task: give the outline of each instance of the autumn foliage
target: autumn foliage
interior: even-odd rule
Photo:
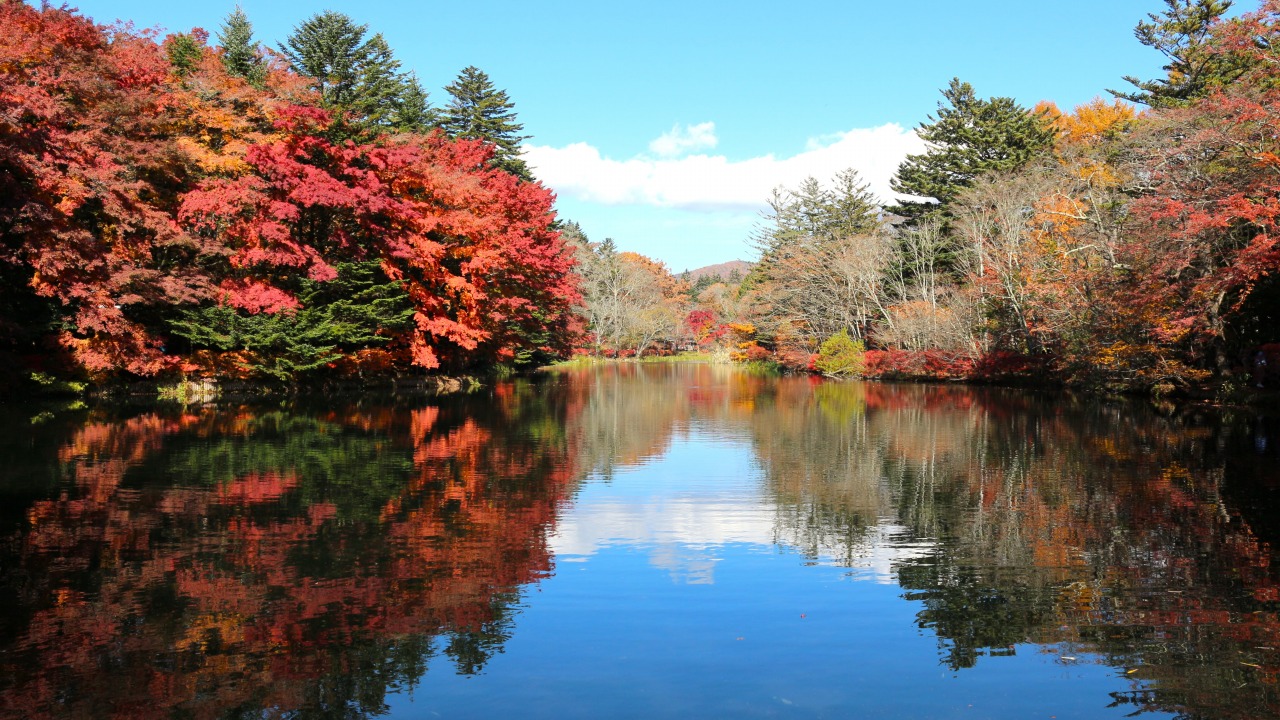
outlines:
[[[202,30],[163,40],[127,27],[100,27],[69,9],[0,2],[0,271],[7,282],[0,294],[0,325],[12,330],[0,350],[8,366],[29,365],[31,356],[62,352],[67,368],[95,376],[149,376],[180,371],[214,373],[219,365],[200,347],[173,334],[174,323],[190,313],[230,307],[241,317],[297,313],[302,282],[328,282],[343,262],[377,261],[385,278],[411,300],[414,311],[411,327],[379,339],[399,368],[460,368],[552,358],[566,347],[577,290],[570,257],[555,230],[551,191],[487,166],[492,148],[477,140],[455,142],[438,134],[383,134],[362,142],[343,138],[341,112],[321,109],[319,99],[279,58],[269,57],[260,87],[229,74]],[[179,39],[198,54],[181,68],[174,65],[169,51]],[[337,347],[339,359],[368,348]],[[215,355],[235,348],[203,348]]]
[[[1251,359],[1280,340],[1280,201],[1280,140],[1279,1],[1267,0],[1254,12],[1226,18],[1226,3],[1171,3],[1138,38],[1170,56],[1169,78],[1140,85],[1144,93],[1116,96],[1150,101],[1148,110],[1101,97],[1068,111],[1048,102],[1024,110],[1009,98],[979,99],[967,83],[952,81],[938,112],[919,128],[933,149],[900,165],[897,189],[935,200],[880,210],[852,171],[825,185],[813,179],[775,190],[758,243],[763,257],[746,281],[730,292],[692,297],[684,310],[686,336],[702,345],[731,320],[754,325],[753,350],[796,370],[821,371],[815,361],[822,345],[846,334],[868,348],[862,377],[1046,382],[1159,393],[1216,391],[1233,397],[1268,378]],[[1176,51],[1163,43],[1192,43]],[[1178,13],[1194,6],[1192,20]]]

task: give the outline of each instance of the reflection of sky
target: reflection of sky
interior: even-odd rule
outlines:
[[[1121,670],[1087,662],[1067,665],[1031,644],[957,674],[939,665],[939,641],[932,630],[918,626],[922,603],[905,599],[890,570],[902,556],[925,551],[885,516],[853,552],[808,558],[791,547],[775,544],[777,504],[767,493],[749,441],[694,428],[686,437],[675,436],[667,454],[583,484],[573,506],[562,511],[551,545],[556,554],[556,571],[523,594],[510,638],[476,677],[431,670],[417,687],[389,698],[390,717],[518,717],[528,720],[707,718],[1121,718],[1132,708],[1108,707],[1110,691],[1134,687]],[[852,570],[833,560],[836,555],[851,559]]]
[[[1139,681],[1073,651],[1079,662],[1067,662],[1035,645],[1024,644],[958,673],[939,664],[940,641],[932,627],[921,627],[922,600],[907,598],[895,581],[893,565],[931,549],[897,523],[888,507],[875,526],[852,540],[854,548],[819,547],[814,558],[789,544],[778,518],[793,526],[805,509],[778,505],[757,462],[750,438],[695,424],[686,433],[676,433],[663,455],[585,481],[571,506],[561,511],[551,543],[556,570],[522,594],[511,636],[479,675],[466,677],[432,669],[417,687],[389,698],[390,717],[519,717],[525,720],[595,718],[1123,718],[1132,708],[1113,704],[1109,692],[1141,689]],[[841,533],[830,533],[829,543],[841,542]]]
[[[573,506],[561,516],[550,544],[558,562],[581,561],[607,547],[623,546],[644,549],[652,565],[667,570],[674,580],[693,584],[712,583],[714,566],[719,559],[716,548],[730,543],[771,545],[774,507],[761,495],[760,471],[753,461],[750,440],[716,435],[694,429],[686,437],[674,439],[667,453],[638,466],[615,470],[610,483],[590,477],[578,494]]]
[[[562,514],[550,543],[558,563],[583,562],[605,548],[629,548],[646,553],[652,566],[666,570],[673,581],[691,584],[714,583],[714,570],[729,545],[753,547],[759,551],[771,551],[776,543],[775,521],[778,511],[777,503],[763,492],[764,483],[749,438],[720,435],[709,430],[693,429],[686,437],[674,439],[667,453],[632,468],[616,469],[610,482],[588,477],[571,508]],[[928,548],[893,541],[905,535],[904,530],[887,518],[869,533],[852,563],[856,576],[884,583],[893,583],[892,564],[904,557],[922,555]],[[829,552],[843,555],[847,550],[831,548]]]

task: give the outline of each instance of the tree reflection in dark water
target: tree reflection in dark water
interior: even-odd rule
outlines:
[[[1156,409],[1140,403],[1110,402],[987,389],[847,383],[818,386],[782,381],[777,391],[781,397],[758,417],[757,447],[784,507],[800,508],[786,523],[793,533],[850,538],[843,555],[855,558],[873,517],[890,517],[909,528],[911,541],[932,540],[931,552],[899,560],[895,571],[906,598],[923,603],[918,622],[938,635],[943,663],[954,671],[973,666],[981,656],[1015,653],[1028,644],[1080,661],[1088,656],[1122,669],[1138,684],[1132,693],[1117,693],[1114,702],[1202,717],[1260,717],[1280,714],[1275,684],[1280,675],[1279,588],[1273,562],[1277,524],[1275,492],[1280,485],[1280,461],[1269,439],[1278,431],[1274,420]]]
[[[993,656],[1030,652],[1114,666],[1131,684],[1111,697],[1112,705],[1199,717],[1248,718],[1280,715],[1280,627],[1273,543],[1280,528],[1274,495],[1280,487],[1280,427],[1273,418],[999,390],[763,378],[712,366],[645,366],[632,364],[502,384],[481,396],[335,406],[91,412],[30,420],[31,413],[4,416],[0,445],[0,712],[12,717],[368,717],[387,711],[388,696],[422,682],[429,667],[480,674],[518,629],[528,587],[554,570],[547,537],[585,478],[602,480],[665,455],[672,441],[702,427],[749,442],[773,519],[772,541],[816,562],[864,569],[895,547],[888,573],[918,609],[917,623],[937,638],[942,665],[959,674]]]
[[[7,482],[25,504],[23,517],[3,530],[5,561],[0,583],[0,708],[13,717],[291,716],[364,717],[384,712],[386,693],[417,683],[434,655],[445,654],[460,673],[477,673],[510,635],[521,586],[535,581],[552,568],[545,536],[576,477],[563,432],[567,408],[528,385],[503,385],[489,398],[400,407],[150,412],[118,420],[91,414],[77,425],[46,429],[62,440],[50,444],[39,426],[13,457],[36,455],[60,477],[40,498],[29,501],[30,484]]]

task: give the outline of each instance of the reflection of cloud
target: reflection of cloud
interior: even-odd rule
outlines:
[[[714,566],[720,559],[716,546],[734,543],[770,545],[773,532],[772,509],[753,498],[684,497],[676,498],[651,496],[628,498],[629,502],[613,500],[578,505],[560,522],[550,541],[552,551],[558,559],[572,562],[610,546],[637,546],[651,548],[650,564],[670,572],[674,580],[695,584],[712,584]]]
[[[872,580],[878,584],[896,584],[896,566],[907,560],[927,557],[936,549],[932,541],[912,539],[906,527],[882,518],[874,528],[869,528],[856,547],[836,546],[821,542],[816,549],[823,564],[836,564],[854,569],[856,577]]]
[[[578,504],[561,520],[550,540],[551,549],[559,562],[582,562],[604,547],[639,547],[649,549],[651,565],[668,571],[674,581],[690,584],[713,584],[715,565],[724,558],[723,546],[732,545],[771,548],[777,541],[775,520],[780,508],[755,495],[738,498],[649,496]],[[851,567],[857,577],[881,584],[896,584],[895,566],[905,560],[927,556],[933,548],[930,543],[911,540],[905,527],[883,519],[876,527],[870,529],[855,548],[820,545],[817,550],[821,562]]]
[[[715,556],[713,548],[681,545],[677,544],[667,544],[654,549],[649,560],[653,566],[667,570],[674,582],[692,585],[707,585],[714,584],[714,568],[721,558]]]
[[[675,583],[712,584],[716,565],[734,555],[782,547],[795,548],[804,553],[815,553],[819,563],[851,568],[853,577],[887,584],[896,582],[894,567],[903,561],[928,555],[932,544],[915,540],[884,506],[877,524],[863,529],[856,540],[813,519],[796,527],[795,519],[809,515],[796,505],[778,503],[778,496],[765,491],[765,483],[750,440],[727,433],[720,426],[696,425],[681,433],[671,433],[658,454],[628,468],[616,468],[606,481],[599,475],[588,476],[573,505],[564,511],[548,541],[558,563],[585,562],[605,548],[629,548],[648,553],[650,565],[667,571]]]
[[[772,544],[773,513],[754,498],[733,499],[719,498],[665,498],[659,497],[628,498],[631,502],[611,500],[576,507],[570,516],[561,521],[554,535],[553,547],[557,554],[590,555],[599,547],[611,545],[654,545],[667,544],[708,545],[734,543]]]
[[[914,132],[892,123],[874,128],[861,128],[809,140],[806,150],[790,157],[776,157],[772,154],[735,161],[721,155],[699,154],[677,157],[681,153],[715,146],[714,123],[678,128],[654,141],[653,152],[666,156],[656,159],[641,156],[624,160],[604,157],[598,149],[583,142],[560,147],[524,145],[523,158],[533,169],[536,176],[562,196],[609,205],[628,204],[681,208],[696,211],[755,211],[763,207],[772,189],[780,185],[794,187],[808,175],[828,183],[836,173],[852,167],[882,200],[893,199],[888,181],[907,154],[923,152],[925,145]]]

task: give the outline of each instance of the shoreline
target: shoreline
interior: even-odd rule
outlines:
[[[482,375],[406,375],[363,379],[327,380],[313,383],[240,380],[220,380],[213,378],[186,379],[175,381],[146,381],[94,383],[53,380],[29,384],[26,392],[17,392],[0,401],[0,405],[64,400],[85,403],[114,403],[149,402],[188,405],[315,398],[341,398],[371,394],[387,394],[406,397],[437,396],[472,393],[486,386],[491,377]]]
[[[437,396],[473,393],[490,385],[496,379],[513,376],[496,373],[464,375],[399,375],[354,379],[329,379],[312,383],[206,378],[172,381],[144,380],[95,384],[42,377],[28,384],[25,392],[16,392],[0,401],[0,405],[61,400],[85,402],[160,402],[193,405],[290,399],[339,398],[368,395],[390,395],[408,397]],[[742,371],[815,376],[830,380],[1005,388],[1045,392],[1070,392],[1101,398],[1144,398],[1153,402],[1172,402],[1197,406],[1253,408],[1280,400],[1280,388],[1255,389],[1251,384],[1237,385],[1229,378],[1210,385],[1172,388],[1163,393],[1141,388],[1109,387],[1067,382],[1057,378],[1007,373],[991,377],[971,377],[893,372],[836,378],[774,362],[737,362],[709,353],[661,356],[613,358],[585,355],[513,375],[528,376],[607,364],[716,364],[734,367]]]
[[[1250,381],[1240,385],[1239,378],[1224,378],[1212,384],[1183,387],[1169,387],[1162,392],[1135,387],[1103,386],[1081,382],[1072,383],[1052,376],[1012,373],[1002,373],[988,377],[905,373],[900,371],[843,377],[831,377],[800,367],[775,362],[769,363],[778,374],[810,375],[832,381],[851,381],[938,385],[961,385],[975,387],[991,387],[1044,392],[1076,393],[1101,399],[1112,398],[1145,399],[1152,402],[1169,402],[1203,407],[1236,408],[1256,408],[1265,404],[1280,404],[1280,386],[1256,389]],[[765,369],[762,362],[746,363],[722,359],[709,352],[692,355],[684,355],[614,358],[591,356],[580,356],[542,369],[568,369],[613,363],[659,364],[664,363],[704,363],[729,365],[755,372]]]

